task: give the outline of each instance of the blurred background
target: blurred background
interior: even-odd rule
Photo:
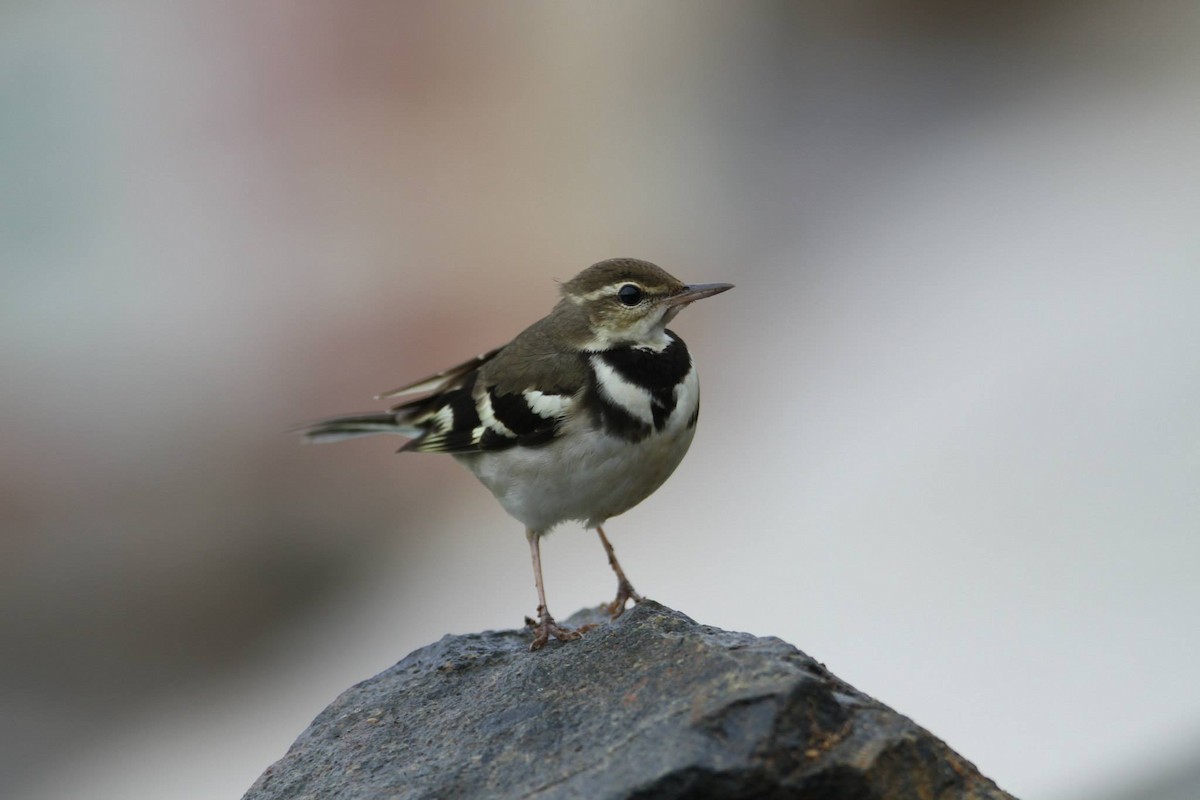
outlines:
[[[393,439],[304,448],[283,432],[296,421],[377,407],[372,395],[495,346],[550,309],[560,280],[607,256],[645,257],[690,282],[734,281],[736,291],[691,308],[675,322],[703,371],[704,411],[692,454],[660,493],[607,528],[638,589],[708,624],[782,637],[943,738],[1020,798],[1184,798],[1200,794],[1200,198],[1200,6],[1191,2],[864,0],[843,3],[95,2],[8,0],[0,11],[0,797],[28,800],[238,797],[338,693],[444,634],[515,627],[536,605],[523,530],[451,459],[396,454]],[[550,605],[560,616],[611,598],[614,584],[595,536],[565,525],[543,545]]]

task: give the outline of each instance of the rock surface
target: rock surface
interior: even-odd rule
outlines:
[[[392,668],[345,691],[255,783],[243,800],[318,798],[325,800],[424,798],[743,798],[988,800],[1011,797],[929,732],[836,678],[820,664],[781,640],[725,631],[698,624],[680,613],[646,600],[615,622],[601,624],[581,640],[530,652],[527,631],[505,631],[448,637],[414,652]],[[596,611],[577,613],[569,623],[601,622]]]

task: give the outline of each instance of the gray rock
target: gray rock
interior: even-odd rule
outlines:
[[[819,663],[782,641],[701,626],[682,614],[647,600],[610,624],[592,610],[574,615],[570,624],[601,623],[581,640],[529,652],[530,634],[513,630],[447,637],[411,654],[392,668],[348,690],[315,719],[280,761],[269,768],[245,795],[245,800],[452,798],[801,798],[819,800],[903,798],[988,800],[1011,797],[929,732],[835,677]]]

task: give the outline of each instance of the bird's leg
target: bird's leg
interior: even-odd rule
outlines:
[[[637,604],[644,599],[633,587],[625,575],[615,555],[615,551],[606,536],[601,526],[597,526],[596,530],[605,549],[609,563],[618,578],[618,588],[616,598],[610,603],[604,606],[611,618],[616,619],[625,611],[627,601],[631,599]]]
[[[540,558],[540,536],[538,532],[527,529],[527,536],[530,546],[539,605],[537,610],[538,618],[536,624],[532,619],[526,618],[527,625],[533,627],[534,637],[530,649],[537,650],[544,646],[552,635],[561,641],[577,640],[582,634],[578,631],[558,625],[547,609]]]

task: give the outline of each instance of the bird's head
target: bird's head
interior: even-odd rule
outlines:
[[[657,349],[667,345],[664,329],[677,313],[692,302],[733,288],[733,284],[723,283],[687,285],[652,263],[632,258],[618,258],[600,262],[589,267],[561,286],[565,303],[575,307],[586,316],[591,339],[582,345],[583,350],[598,351],[621,345],[643,346]]]

